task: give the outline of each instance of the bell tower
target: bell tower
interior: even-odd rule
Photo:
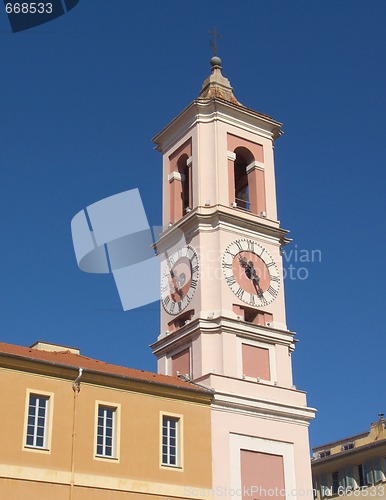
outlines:
[[[158,359],[158,372],[170,375],[179,374],[214,390],[212,413],[213,481],[215,488],[223,488],[223,496],[227,491],[252,488],[252,494],[243,498],[264,499],[264,490],[279,488],[275,498],[312,498],[311,475],[307,428],[316,411],[307,407],[305,394],[293,386],[291,356],[295,346],[294,333],[287,328],[286,321],[281,248],[289,242],[286,230],[281,228],[277,216],[273,147],[275,140],[282,134],[281,124],[270,117],[243,106],[236,98],[228,79],[223,76],[220,57],[211,58],[211,75],[204,81],[199,97],[188,106],[153,139],[163,158],[163,230],[156,248],[161,258],[161,333],[151,348]]]

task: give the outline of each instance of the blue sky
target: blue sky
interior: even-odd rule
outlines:
[[[148,345],[157,338],[159,326],[159,303],[124,313],[111,276],[84,274],[76,266],[69,223],[75,214],[89,204],[128,189],[139,188],[151,225],[161,223],[161,158],[149,140],[198,95],[202,83],[210,71],[209,29],[216,25],[224,38],[219,45],[224,75],[230,79],[239,101],[284,123],[284,136],[277,141],[275,149],[279,217],[283,227],[290,229],[294,241],[287,252],[321,250],[321,262],[288,262],[297,268],[306,266],[308,278],[285,280],[288,326],[297,333],[298,342],[293,361],[296,387],[308,391],[308,403],[319,410],[310,430],[312,446],[366,431],[379,412],[386,412],[384,374],[384,337],[386,333],[386,267],[383,261],[385,245],[385,117],[386,49],[384,37],[386,1],[251,0],[181,1],[80,0],[78,6],[61,18],[31,30],[12,34],[5,13],[0,13],[0,53],[2,69],[0,84],[0,227],[1,235],[0,324],[1,340],[27,346],[39,339],[80,347],[83,354],[132,367],[155,370],[155,361]]]

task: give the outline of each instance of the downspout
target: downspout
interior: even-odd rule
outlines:
[[[75,459],[75,450],[76,428],[76,423],[77,401],[78,395],[80,391],[80,380],[82,376],[84,369],[79,367],[79,372],[77,377],[72,384],[72,388],[74,393],[73,414],[72,442],[71,457],[71,469],[70,492],[70,500],[73,500],[74,488]]]

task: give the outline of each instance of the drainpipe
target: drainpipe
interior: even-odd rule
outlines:
[[[74,393],[73,412],[73,419],[72,438],[71,461],[71,469],[70,492],[70,500],[73,500],[74,490],[74,484],[75,462],[75,450],[76,428],[76,421],[77,401],[78,395],[80,391],[80,382],[84,369],[79,367],[79,372],[77,377],[72,384],[72,388]]]

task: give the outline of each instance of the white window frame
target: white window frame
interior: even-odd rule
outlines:
[[[160,468],[172,468],[178,470],[183,470],[183,419],[182,415],[166,412],[160,412]],[[168,459],[164,460],[163,437],[164,439],[164,419],[172,420],[176,422],[176,428],[175,437],[176,441],[175,448],[176,446],[175,455],[175,463],[171,463],[170,456],[170,432],[166,437],[168,441],[166,445],[168,447],[167,454],[167,458]]]
[[[102,401],[96,401],[95,412],[95,430],[94,434],[95,436],[94,443],[95,441],[94,459],[110,461],[112,460],[119,461],[120,447],[120,405],[114,403]],[[101,444],[98,444],[99,430],[99,410],[101,409],[112,412],[112,423],[111,430],[112,428],[111,437],[112,440],[111,445],[111,455],[106,453],[106,447],[108,446],[106,443],[107,433],[106,418],[106,414],[104,414],[103,428],[102,437],[103,441],[102,446],[102,453],[98,453],[98,448]]]
[[[23,443],[22,450],[29,451],[49,453],[51,448],[53,412],[54,398],[53,393],[27,388],[26,394],[25,413],[23,437]],[[29,415],[30,411],[31,397],[36,397],[38,401],[45,400],[46,402],[45,407],[43,436],[38,436],[37,436],[37,432],[39,422],[38,419],[44,417],[40,416],[38,411],[39,407],[39,402],[36,407],[35,406],[35,415]],[[27,442],[29,434],[28,433],[28,429],[29,425],[33,425],[33,444]],[[42,445],[37,444],[37,438],[42,437],[43,441]],[[29,418],[31,416],[35,418],[33,424],[29,424]]]

